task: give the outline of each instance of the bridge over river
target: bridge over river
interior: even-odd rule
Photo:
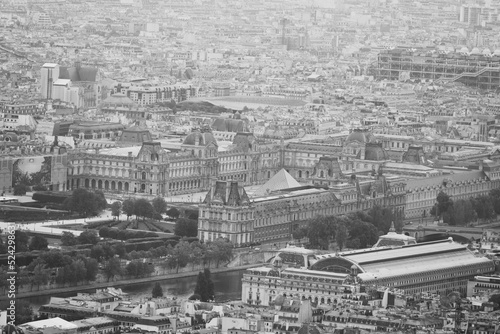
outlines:
[[[500,230],[500,223],[474,226],[470,227],[429,224],[420,224],[407,225],[403,226],[403,234],[407,233],[409,235],[416,238],[418,242],[434,241],[451,237],[458,242],[468,242],[473,239],[477,241],[481,239],[485,230]]]

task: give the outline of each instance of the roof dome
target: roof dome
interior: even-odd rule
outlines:
[[[143,142],[147,142],[152,141],[152,137],[150,132],[147,129],[141,128],[137,126],[133,126],[133,127],[127,129],[123,129],[119,139],[119,142],[124,143],[129,143],[142,144]]]
[[[283,304],[285,301],[285,297],[281,295],[278,295],[274,300],[274,304],[277,305],[283,305]]]
[[[19,140],[18,136],[16,133],[12,132],[8,132],[0,136],[0,140],[7,142],[18,142]]]
[[[489,56],[491,54],[491,50],[489,48],[485,48],[482,52],[483,55]]]
[[[370,143],[370,142],[366,144],[365,151],[365,160],[379,161],[384,160],[388,160],[389,158],[388,154],[387,153],[383,148],[381,143]]]
[[[113,106],[123,106],[121,107],[137,106],[137,104],[132,100],[124,94],[120,93],[117,93],[112,95],[107,98],[101,103],[101,107],[106,106],[106,107]]]
[[[375,138],[374,137],[368,130],[364,129],[354,129],[349,135],[346,140],[345,144],[356,141],[362,143],[370,143],[375,142]]]
[[[234,118],[218,118],[212,123],[211,127],[214,131],[227,132],[248,132],[248,128],[244,120],[241,119],[241,114],[238,113],[236,117],[236,113]]]
[[[494,52],[495,57],[496,56],[500,56],[500,49],[496,49]]]
[[[320,332],[316,325],[308,323],[304,323],[297,333],[300,334],[320,334]]]
[[[469,52],[468,48],[464,46],[464,48],[463,46],[460,50],[460,53],[469,53]]]
[[[211,132],[202,132],[199,130],[195,130],[187,136],[184,140],[183,145],[188,145],[205,146],[212,142],[217,143],[216,139],[214,137]]]

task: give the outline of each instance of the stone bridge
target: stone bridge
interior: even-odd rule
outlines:
[[[256,264],[260,263],[264,264],[269,262],[278,254],[279,250],[273,250],[275,251],[267,250],[254,250],[250,249],[248,252],[240,251],[235,251],[235,256],[228,265],[228,267],[237,266],[242,266],[252,264]]]
[[[452,237],[455,242],[468,243],[471,239],[480,240],[484,232],[484,228],[478,227],[443,226],[433,225],[415,225],[411,226],[407,225],[403,227],[403,233],[416,238],[418,242],[422,242],[440,240]]]

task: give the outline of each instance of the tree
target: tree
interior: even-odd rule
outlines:
[[[500,214],[500,188],[495,188],[497,189],[492,189],[489,193],[489,198],[491,199],[492,203],[494,209],[497,214]]]
[[[47,268],[60,268],[70,264],[72,262],[72,258],[68,255],[64,255],[60,250],[50,250],[50,251],[42,253],[39,258],[44,263],[49,267]]]
[[[72,282],[70,282],[77,286],[79,281],[83,281],[85,280],[87,275],[85,263],[80,259],[76,259],[78,260],[73,261],[71,265],[70,264],[70,269],[72,273]]]
[[[135,277],[138,277],[140,273],[139,270],[140,270],[139,265],[142,263],[138,260],[132,260],[134,261],[130,261],[125,268],[125,271],[127,275]]]
[[[75,189],[70,197],[64,201],[64,207],[68,210],[78,213],[85,217],[96,215],[106,207],[107,203],[105,199],[104,195],[101,191],[97,191],[94,193],[82,188],[77,188],[79,189]]]
[[[489,299],[488,301],[494,303],[494,307],[496,311],[497,310],[500,308],[500,294],[492,294]]]
[[[123,202],[122,207],[123,212],[127,215],[127,219],[128,221],[129,217],[133,215],[135,211],[135,200],[130,198],[131,199],[127,199]]]
[[[208,297],[208,285],[206,279],[206,278],[203,272],[199,272],[196,285],[195,287],[194,294],[200,296],[200,300],[206,302],[209,300]]]
[[[376,228],[384,234],[388,233],[392,222],[396,220],[396,218],[393,214],[392,210],[390,208],[386,208],[376,205],[368,211],[368,221],[372,223]],[[366,218],[364,219],[358,216],[360,218],[366,222]]]
[[[27,233],[23,231],[17,230],[15,232],[16,247],[16,251],[19,252],[25,252],[29,250],[28,248],[29,242],[29,237]]]
[[[84,231],[79,235],[77,239],[80,244],[92,244],[94,245],[98,243],[99,241],[99,236],[98,236],[96,231],[94,230],[87,230],[85,231]]]
[[[436,205],[437,205],[436,209],[436,213],[438,217],[441,217],[443,213],[447,212],[449,208],[453,205],[453,201],[451,199],[447,194],[442,191],[437,195],[436,201],[437,201]]]
[[[96,203],[97,211],[99,212],[103,210],[108,206],[107,201],[104,194],[101,190],[96,190],[94,194],[94,199]]]
[[[16,299],[16,304],[15,325],[20,325],[29,322],[33,320],[33,309],[29,302],[25,300],[21,299]],[[2,307],[1,309],[7,309]]]
[[[107,261],[103,269],[104,272],[107,278],[108,282],[115,277],[119,275],[121,275],[122,271],[120,260],[116,258],[112,258],[108,261]]]
[[[156,213],[161,214],[165,213],[167,209],[167,204],[163,197],[157,197],[152,200],[152,204],[151,202],[153,208]]]
[[[298,239],[299,240],[307,236],[308,231],[307,228],[296,228],[293,232],[292,234],[294,239]]]
[[[172,259],[172,264],[175,264],[176,272],[178,272],[179,268],[183,268],[184,267],[188,264],[190,257],[190,253],[191,249],[189,243],[181,240],[171,251],[170,256],[171,261]]]
[[[117,201],[116,201],[111,204],[111,212],[112,216],[116,217],[118,221],[121,213],[121,209],[122,205],[121,202]]]
[[[209,300],[214,300],[215,298],[215,292],[214,283],[211,277],[211,273],[209,269],[205,267],[204,272],[205,279],[207,283],[207,293]]]
[[[98,267],[99,265],[97,260],[90,258],[84,258],[83,260],[85,265],[86,273],[86,274],[85,278],[87,282],[93,281],[96,279],[98,271]]]
[[[48,283],[49,279],[49,273],[44,264],[37,264],[34,269],[31,278],[31,283],[33,288],[33,285],[36,285],[39,291],[40,285],[44,285]]]
[[[465,200],[461,199],[453,203],[443,215],[444,222],[450,225],[466,226],[477,218],[476,211],[473,204],[476,201],[469,200]],[[491,212],[494,212],[491,207]]]
[[[214,260],[216,260],[216,266],[219,267],[220,262],[227,262],[231,260],[232,256],[232,251],[233,247],[232,243],[226,239],[220,238],[208,244],[207,251],[210,250],[211,255]]]
[[[153,207],[151,203],[145,199],[141,198],[140,198],[135,201],[134,210],[134,214],[139,217],[139,216],[144,218],[142,219],[145,220],[145,217],[151,217],[153,213]]]
[[[191,250],[190,253],[190,257],[189,262],[191,262],[194,270],[195,265],[201,264],[203,259],[204,253],[204,245],[197,241],[196,242],[192,242],[190,245]]]
[[[180,212],[177,208],[173,207],[166,211],[166,214],[170,217],[176,219],[180,216]]]
[[[341,252],[347,242],[348,236],[348,232],[347,228],[343,223],[339,223],[336,228],[335,235],[335,239],[338,247]]]
[[[13,194],[16,196],[21,196],[26,195],[27,190],[28,192],[28,187],[24,184],[20,183],[22,184],[16,184],[13,189]]]
[[[181,237],[196,237],[198,233],[198,222],[199,221],[190,219],[184,218],[178,218],[176,221],[174,229],[174,234]]]
[[[208,302],[209,301],[214,300],[215,296],[214,289],[214,284],[211,278],[211,274],[209,269],[205,269],[204,272],[199,272],[196,285],[193,296],[197,295],[200,296],[200,300],[204,302]]]
[[[64,246],[73,246],[77,244],[78,242],[78,241],[74,234],[70,232],[64,231],[61,236],[61,244]]]
[[[312,248],[322,249],[324,250],[328,249],[329,243],[329,239],[332,234],[332,230],[333,226],[328,221],[327,217],[317,217],[310,220],[308,226],[308,234],[309,242]]]
[[[159,282],[156,282],[152,290],[152,297],[155,298],[163,297],[163,290]]]
[[[91,248],[90,257],[95,259],[99,262],[110,259],[111,258],[115,255],[114,250],[114,248],[107,243],[103,243],[105,244],[99,244],[95,245]]]
[[[32,237],[29,244],[29,248],[31,251],[34,250],[46,250],[48,246],[48,242],[46,238],[40,235],[36,235]]]
[[[353,220],[348,224],[349,228],[349,233],[350,237],[346,245],[347,247],[356,249],[359,248],[369,248],[373,246],[377,242],[379,234],[378,233],[378,229],[371,223],[363,221],[357,220]]]
[[[492,219],[496,217],[496,213],[494,207],[493,200],[488,196],[482,196],[475,198],[471,198],[472,207],[473,206],[478,218],[488,220]]]

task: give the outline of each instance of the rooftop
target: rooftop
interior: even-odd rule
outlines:
[[[253,196],[264,196],[278,190],[293,188],[299,187],[302,185],[296,181],[285,169],[282,169],[272,177],[263,185],[253,193]]]

